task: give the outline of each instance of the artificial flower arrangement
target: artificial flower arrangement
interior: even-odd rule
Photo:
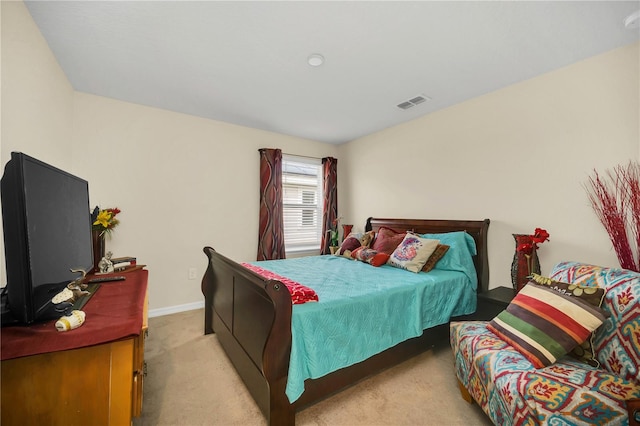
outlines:
[[[100,236],[111,233],[113,229],[119,224],[119,220],[115,217],[122,211],[116,207],[114,208],[100,209],[97,205],[93,211],[91,215],[92,226],[92,230],[100,232]]]
[[[538,245],[544,243],[545,241],[549,241],[549,233],[545,229],[539,228],[535,228],[534,233],[530,235],[531,243],[528,242],[517,245],[517,251],[523,253],[526,259],[527,263],[528,273],[530,274],[536,271],[532,271],[532,259],[534,252],[538,250]]]
[[[339,246],[339,239],[338,226],[342,217],[338,217],[332,221],[332,226],[327,232],[331,233],[330,234],[330,246],[335,247]]]

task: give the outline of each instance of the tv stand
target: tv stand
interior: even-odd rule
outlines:
[[[2,426],[35,424],[60,425],[80,424],[85,425],[128,425],[141,413],[144,370],[144,344],[147,327],[147,288],[148,270],[139,270],[127,274],[127,280],[102,286],[83,308],[88,319],[80,328],[60,333],[54,327],[55,320],[29,326],[21,325],[4,327],[0,336],[2,343],[0,421]]]

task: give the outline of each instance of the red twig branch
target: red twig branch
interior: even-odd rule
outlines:
[[[594,169],[594,175],[589,177],[586,189],[592,208],[608,233],[622,268],[640,272],[640,261],[636,262],[629,238],[629,233],[635,234],[635,244],[640,251],[640,164],[630,162],[628,166],[617,166],[612,173],[608,170],[605,181]]]
[[[630,162],[626,168],[626,172],[621,175],[624,182],[624,186],[627,191],[629,213],[631,222],[629,226],[632,232],[635,236],[636,254],[638,257],[637,267],[640,268],[640,163],[634,163]]]

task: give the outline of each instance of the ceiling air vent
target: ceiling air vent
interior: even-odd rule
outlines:
[[[397,105],[397,107],[401,109],[406,110],[414,106],[424,102],[428,100],[430,100],[430,98],[424,95],[419,95],[417,96],[412,98]]]

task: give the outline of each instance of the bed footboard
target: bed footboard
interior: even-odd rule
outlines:
[[[212,247],[205,247],[204,251],[210,261],[202,281],[202,291],[205,297],[205,334],[216,333],[223,348],[265,416],[273,424],[292,425],[295,421],[295,413],[286,396],[285,391],[291,346],[291,297],[285,285],[276,280],[268,280],[218,253]]]

